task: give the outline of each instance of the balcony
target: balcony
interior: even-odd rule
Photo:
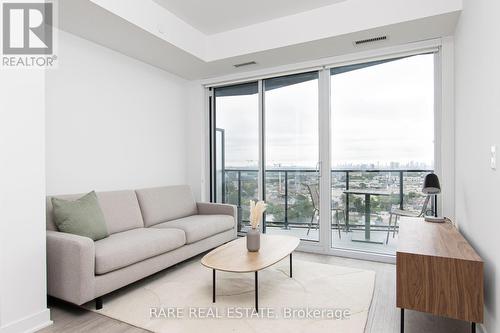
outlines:
[[[414,169],[391,169],[375,170],[335,169],[331,172],[331,216],[327,217],[331,222],[332,243],[335,248],[351,249],[389,254],[394,254],[397,243],[397,233],[392,232],[386,245],[386,240],[391,209],[396,208],[417,212],[421,211],[425,196],[421,191],[423,180],[426,174],[434,170]],[[292,234],[310,241],[319,241],[319,232],[317,225],[320,218],[314,213],[315,207],[309,186],[318,184],[318,172],[313,169],[286,169],[281,168],[266,170],[265,185],[265,196],[268,208],[264,221],[265,232]],[[248,228],[249,210],[248,212],[249,201],[258,197],[258,171],[254,169],[244,169],[226,168],[220,181],[218,196],[222,202],[237,205],[239,213],[238,231],[244,231]],[[383,191],[386,196],[370,196],[370,229],[374,243],[352,241],[365,233],[365,195],[345,194],[344,191],[353,189]]]

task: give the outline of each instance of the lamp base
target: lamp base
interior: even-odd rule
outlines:
[[[426,216],[424,218],[426,222],[437,223],[443,223],[447,220],[443,217]]]

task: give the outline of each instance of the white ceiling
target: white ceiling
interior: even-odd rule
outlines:
[[[345,1],[329,0],[336,3],[296,14],[276,18],[237,29],[210,35],[206,35],[161,6],[154,0],[73,0],[59,2],[57,23],[59,28],[190,80],[212,78],[259,70],[373,49],[399,45],[452,35],[462,7],[461,0],[351,0]],[[382,42],[357,46],[352,41],[385,35],[389,38]],[[218,5],[229,1],[238,2],[239,10],[244,11],[243,0],[215,0]],[[255,60],[256,65],[236,68],[232,65]],[[261,4],[266,0],[253,0],[252,4]],[[302,0],[318,3],[325,0]],[[273,0],[273,9],[275,4],[283,0]],[[296,4],[299,0],[286,0]],[[195,0],[178,0],[193,3]]]
[[[201,32],[208,35],[239,28],[298,13],[341,2],[346,0],[152,0],[174,14],[181,19]]]

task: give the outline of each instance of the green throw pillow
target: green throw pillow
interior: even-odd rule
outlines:
[[[59,231],[74,234],[91,238],[95,241],[106,237],[109,235],[107,229],[104,216],[97,199],[96,193],[93,191],[74,201],[70,201],[52,197],[51,200],[53,207],[54,219]]]

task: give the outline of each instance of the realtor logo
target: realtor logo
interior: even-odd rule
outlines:
[[[41,0],[34,0],[30,3],[24,2],[3,2],[2,7],[2,26],[3,30],[2,35],[2,56],[0,69],[13,68],[55,68],[57,56],[54,54],[55,44],[53,22],[54,3]]]
[[[52,27],[53,19],[53,8],[52,3],[3,3],[3,55],[34,54],[52,54],[53,50],[53,31]]]

